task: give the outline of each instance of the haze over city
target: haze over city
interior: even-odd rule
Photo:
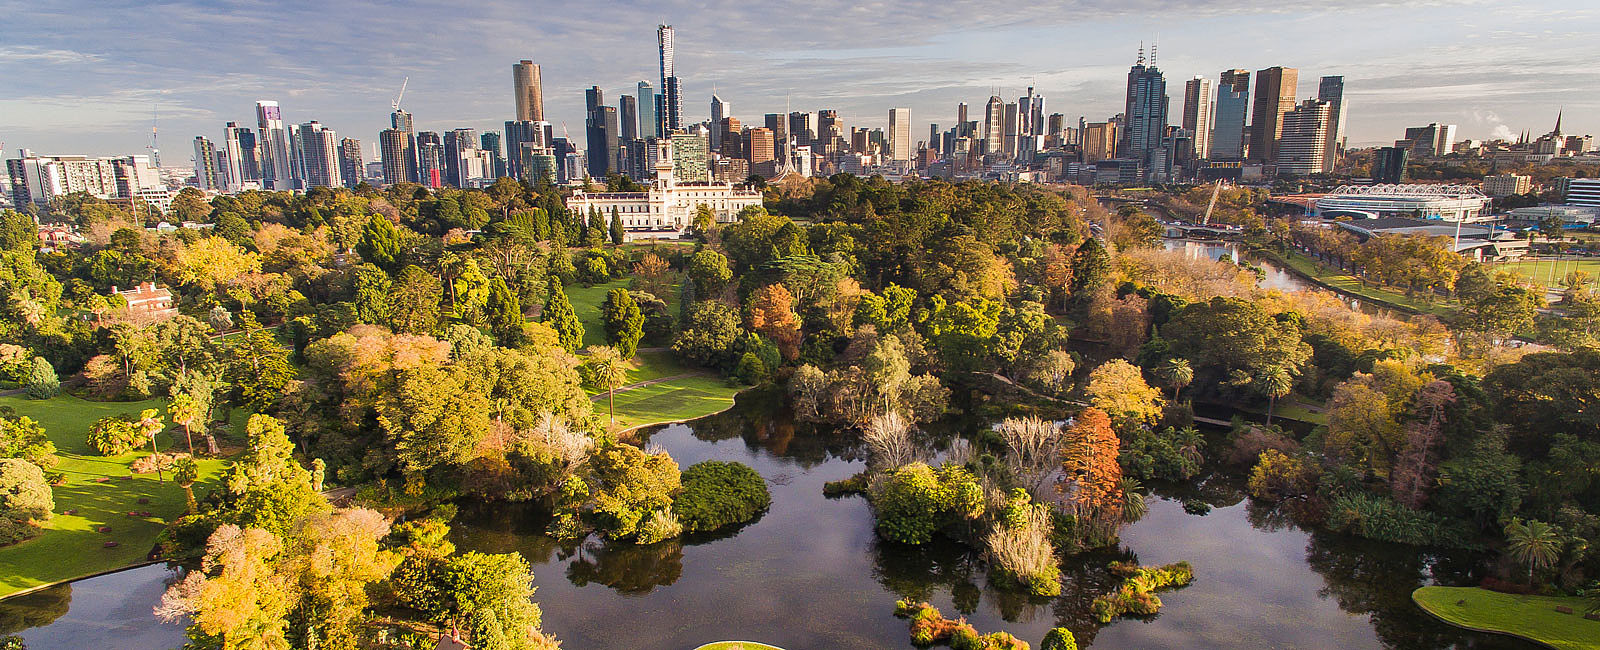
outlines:
[[[580,9],[561,3],[230,3],[219,8],[206,3],[0,2],[8,17],[0,65],[8,90],[0,102],[0,140],[8,148],[110,155],[144,148],[154,110],[169,149],[182,150],[195,134],[213,135],[225,120],[249,122],[257,99],[276,99],[292,123],[315,119],[370,143],[387,124],[389,105],[405,76],[411,78],[405,102],[419,130],[494,129],[513,111],[505,73],[510,62],[530,58],[542,65],[547,119],[581,139],[584,120],[583,89],[593,85],[618,94],[656,76],[655,24],[675,24],[686,121],[704,121],[713,89],[746,121],[767,113],[833,108],[850,126],[883,127],[888,107],[912,108],[912,133],[922,140],[929,122],[949,126],[959,101],[980,105],[996,87],[1004,97],[1019,97],[1030,84],[1049,100],[1046,110],[1096,122],[1121,111],[1126,72],[1141,46],[1158,50],[1156,62],[1174,86],[1197,74],[1214,79],[1219,70],[1280,65],[1301,69],[1300,96],[1312,95],[1319,75],[1344,75],[1349,103],[1348,146],[1388,143],[1409,126],[1434,122],[1459,124],[1459,138],[1514,138],[1525,129],[1542,134],[1563,106],[1567,133],[1593,132],[1600,91],[1571,77],[1600,54],[1600,44],[1588,36],[1600,23],[1600,11],[1579,2],[1486,3],[1480,2],[1250,2],[1066,2],[1010,7],[970,3],[809,3],[801,13],[781,3],[698,3],[641,10],[626,3],[590,3]]]

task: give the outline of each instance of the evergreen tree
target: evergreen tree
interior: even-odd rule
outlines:
[[[542,321],[556,330],[561,345],[569,351],[574,352],[581,346],[584,334],[584,329],[559,281],[551,278],[547,300],[542,313]]]
[[[496,277],[490,282],[488,299],[485,310],[488,324],[501,346],[514,348],[521,344],[523,337],[523,317],[519,299],[510,289],[502,278]]]
[[[42,357],[35,356],[30,363],[25,383],[26,395],[31,399],[50,399],[60,393],[60,381],[52,365]],[[638,311],[635,305],[634,312]],[[630,298],[629,304],[633,304]]]
[[[356,250],[366,262],[370,262],[383,269],[392,272],[398,269],[403,255],[403,239],[401,231],[397,228],[383,215],[375,214],[363,228],[361,237],[356,246]]]
[[[610,290],[602,306],[602,316],[608,341],[618,352],[622,359],[630,359],[634,356],[643,333],[644,318],[636,302],[627,290],[618,288]]]
[[[624,241],[624,230],[620,214],[617,208],[613,206],[610,220],[609,229],[610,239],[614,245],[621,245]]]
[[[586,247],[595,248],[602,246],[606,238],[606,226],[604,216],[597,209],[591,208],[587,223],[587,227],[584,232],[584,243]]]
[[[548,262],[547,275],[552,279],[563,283],[571,281],[576,276],[576,269],[567,248],[564,230],[556,228],[553,232],[552,245]]]

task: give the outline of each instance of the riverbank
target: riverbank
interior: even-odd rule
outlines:
[[[1473,587],[1452,587],[1431,586],[1419,588],[1411,596],[1419,607],[1431,615],[1449,624],[1469,630],[1502,634],[1521,638],[1562,650],[1600,649],[1600,620],[1590,620],[1582,617],[1589,604],[1578,598],[1506,594]],[[1567,612],[1557,611],[1557,607],[1566,608]]]
[[[1406,296],[1403,292],[1372,286],[1344,271],[1327,267],[1311,257],[1295,252],[1279,252],[1263,246],[1253,246],[1250,252],[1259,255],[1315,285],[1346,297],[1364,301],[1370,304],[1411,314],[1426,314],[1442,318],[1452,316],[1456,311],[1445,302],[1430,302]]]

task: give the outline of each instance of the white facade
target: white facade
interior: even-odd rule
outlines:
[[[576,192],[566,200],[567,209],[585,218],[592,210],[600,212],[608,222],[613,210],[620,216],[627,242],[642,239],[681,237],[691,225],[698,206],[704,205],[711,209],[719,223],[729,223],[737,220],[739,212],[747,207],[763,205],[760,191],[745,189],[729,183],[698,182],[679,184],[675,182],[671,139],[655,140],[655,178],[645,192]]]

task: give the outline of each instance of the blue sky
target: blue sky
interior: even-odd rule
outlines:
[[[1315,96],[1318,76],[1344,74],[1350,103],[1349,138],[1356,145],[1394,140],[1404,128],[1436,121],[1456,123],[1463,139],[1547,131],[1563,106],[1566,133],[1600,132],[1600,94],[1593,62],[1600,61],[1600,2],[1451,0],[1414,1],[1310,0],[1044,0],[1022,3],[813,0],[803,3],[702,1],[343,2],[0,0],[0,138],[9,156],[23,146],[42,153],[132,154],[148,144],[151,110],[158,107],[166,163],[185,166],[195,134],[218,138],[226,120],[254,127],[254,100],[276,99],[290,122],[317,120],[372,147],[403,77],[411,77],[404,103],[421,130],[496,129],[513,113],[510,65],[526,57],[542,64],[547,117],[582,139],[583,89],[598,83],[610,100],[656,74],[655,25],[675,24],[688,119],[707,119],[713,86],[747,124],[772,111],[835,108],[846,125],[882,127],[890,106],[911,107],[916,137],[925,137],[929,121],[950,126],[959,100],[979,106],[996,86],[1012,102],[1031,83],[1047,98],[1045,110],[1098,121],[1121,110],[1124,77],[1141,43],[1159,42],[1158,65],[1166,72],[1175,122],[1185,79],[1230,68],[1299,67],[1301,97]]]

